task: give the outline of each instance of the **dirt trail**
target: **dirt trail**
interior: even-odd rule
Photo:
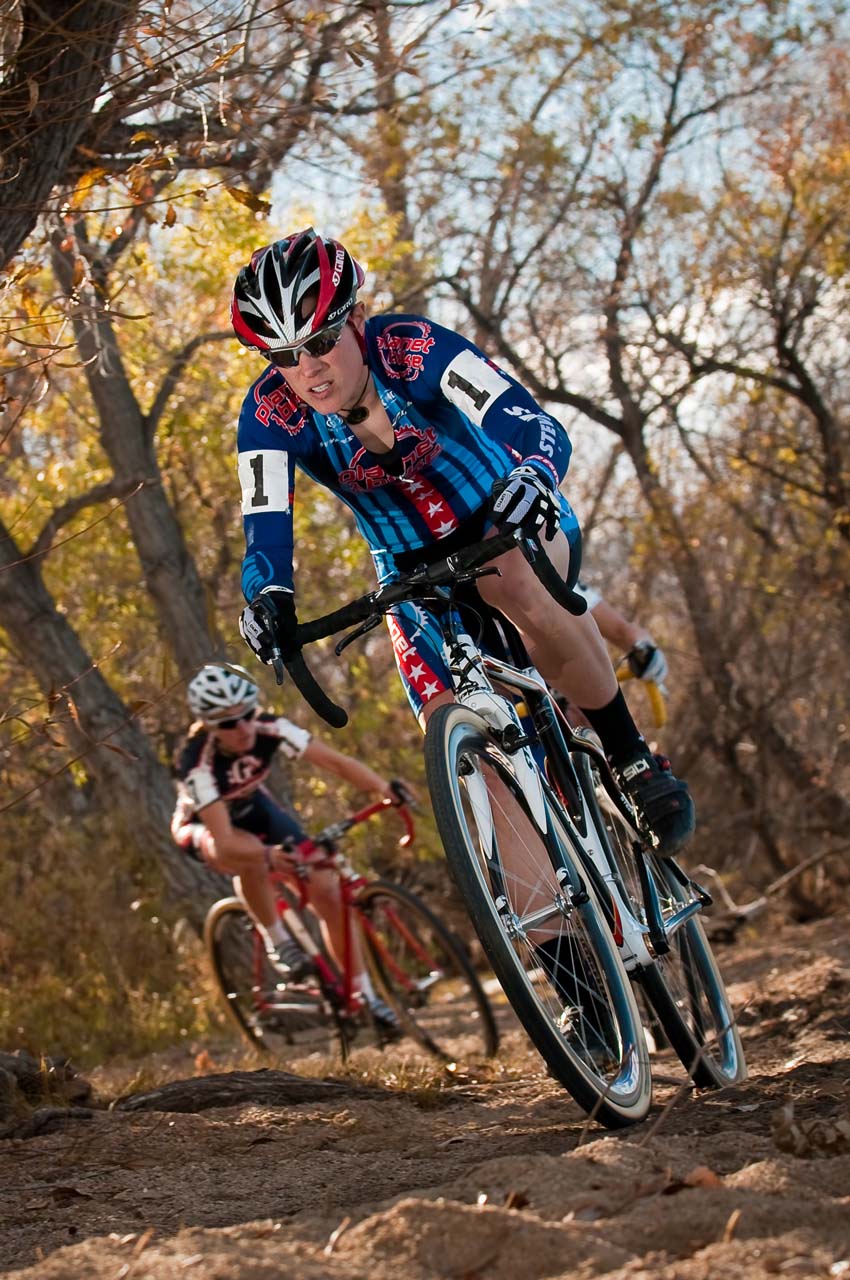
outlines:
[[[662,1055],[654,1111],[646,1124],[613,1136],[585,1124],[583,1115],[544,1072],[518,1032],[511,1032],[497,1065],[472,1062],[439,1080],[425,1060],[365,1050],[353,1060],[356,1073],[382,1092],[279,1108],[252,1105],[190,1114],[96,1112],[93,1118],[46,1137],[0,1142],[0,1275],[37,1280],[237,1280],[285,1276],[347,1280],[536,1280],[544,1277],[685,1280],[773,1276],[850,1277],[850,945],[847,919],[800,927],[764,928],[721,956],[734,1001],[745,1010],[742,1021],[752,1078],[735,1089],[696,1095],[675,1084],[676,1066]]]

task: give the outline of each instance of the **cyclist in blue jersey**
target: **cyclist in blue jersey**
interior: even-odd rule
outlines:
[[[236,278],[231,313],[236,336],[269,361],[246,395],[239,420],[238,450],[246,544],[242,584],[247,603],[239,622],[242,635],[261,661],[269,661],[275,643],[286,660],[294,652],[297,621],[292,568],[294,479],[298,467],[345,502],[370,547],[380,581],[480,538],[490,529],[526,528],[540,533],[549,556],[570,586],[577,580],[581,556],[579,522],[560,490],[572,449],[565,430],[520,385],[463,336],[422,316],[392,314],[368,318],[356,295],[365,278],[361,267],[340,242],[319,237],[311,228],[258,250]],[[541,675],[584,711],[643,821],[668,854],[680,849],[693,831],[694,809],[687,786],[653,758],[620,693],[606,647],[590,613],[578,618],[565,612],[542,587],[518,549],[494,561],[501,575],[482,578],[475,585],[481,597],[515,623]],[[388,620],[399,671],[420,723],[453,695],[435,621],[423,607],[401,606]]]

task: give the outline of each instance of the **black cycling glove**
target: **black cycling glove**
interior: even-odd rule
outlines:
[[[393,803],[398,806],[407,805],[405,806],[416,807],[415,797],[405,783],[399,779],[391,779],[389,784],[394,796]]]
[[[288,662],[298,652],[297,635],[297,617],[293,592],[280,588],[268,588],[243,609],[239,622],[240,633],[245,641],[259,659],[266,664],[271,664],[275,656],[275,648],[284,662]]]
[[[668,674],[668,666],[666,658],[660,647],[656,646],[651,639],[636,643],[626,655],[626,660],[634,678],[653,681],[661,685]]]
[[[491,511],[493,521],[497,528],[506,531],[517,529],[538,532],[544,531],[546,538],[551,539],[559,527],[561,512],[558,496],[533,467],[525,465],[514,469],[504,479],[493,485]]]

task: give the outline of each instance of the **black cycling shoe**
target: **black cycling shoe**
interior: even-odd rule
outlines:
[[[381,1039],[386,1043],[402,1038],[403,1030],[396,1014],[384,1001],[377,997],[366,1000],[367,1007],[376,1029]]]
[[[615,769],[618,782],[634,806],[641,826],[656,838],[657,851],[662,855],[671,856],[679,852],[688,841],[695,830],[695,809],[687,784],[673,775],[669,761],[665,756],[643,753]]]
[[[300,985],[315,973],[312,961],[294,940],[287,939],[276,947],[274,951],[267,953],[270,962],[277,975],[284,980],[287,986]]]

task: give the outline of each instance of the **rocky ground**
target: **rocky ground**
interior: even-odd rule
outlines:
[[[348,1074],[324,1089],[316,1062],[285,1064],[315,1079],[296,1096],[285,1077],[262,1076],[255,1101],[193,1112],[106,1110],[103,1103],[129,1087],[114,1070],[94,1073],[94,1106],[78,1093],[67,1116],[20,1107],[0,1144],[0,1275],[25,1280],[163,1280],[285,1277],[387,1280],[503,1280],[595,1276],[655,1280],[779,1276],[850,1276],[850,920],[836,918],[804,926],[753,925],[747,938],[721,953],[733,998],[740,1009],[751,1074],[746,1084],[717,1093],[693,1093],[666,1054],[657,1059],[656,1103],[646,1124],[614,1135],[586,1123],[583,1114],[545,1073],[517,1030],[509,1027],[498,1062],[471,1059],[448,1071],[411,1052],[356,1052]],[[147,1067],[148,1080],[224,1071],[231,1060],[225,1047],[196,1045],[192,1055]]]

